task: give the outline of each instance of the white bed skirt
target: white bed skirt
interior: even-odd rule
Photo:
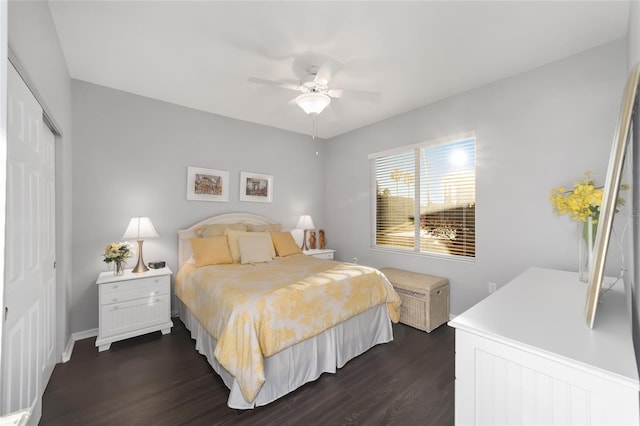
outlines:
[[[217,362],[213,355],[216,341],[178,299],[180,317],[196,342],[196,349],[205,356],[215,371],[219,374],[230,391],[228,406],[237,409],[249,409],[267,404],[285,395],[306,383],[315,380],[324,372],[335,373],[337,368],[341,368],[350,360],[378,344],[393,341],[393,333],[387,307],[383,304],[370,309],[312,338],[308,339],[282,351],[264,360],[264,366],[266,381],[254,401],[248,402],[244,399],[233,376]]]

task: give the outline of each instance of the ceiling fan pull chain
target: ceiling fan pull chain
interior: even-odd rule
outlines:
[[[315,115],[312,117],[313,129],[313,139],[316,139],[317,135],[317,115]]]
[[[317,130],[317,114],[312,117],[313,125],[313,134],[312,139],[314,139],[316,143],[316,155],[319,155],[318,147]]]

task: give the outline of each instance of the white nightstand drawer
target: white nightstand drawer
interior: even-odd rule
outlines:
[[[101,338],[129,332],[153,326],[160,323],[164,323],[170,321],[169,299],[168,295],[159,296],[101,306],[100,311],[101,318],[100,335]]]
[[[103,284],[100,285],[100,294],[105,295],[111,293],[127,291],[138,289],[148,290],[156,287],[169,284],[169,275],[161,276],[142,278],[134,279]]]
[[[330,253],[320,253],[313,256],[320,259],[330,260],[333,260],[334,258],[334,253],[332,252],[328,252]]]
[[[105,305],[113,303],[129,301],[142,298],[155,297],[155,296],[166,295],[169,293],[169,286],[164,283],[160,283],[140,288],[136,288],[129,290],[124,288],[120,291],[114,292],[103,292],[100,297],[100,305]]]
[[[306,255],[325,260],[334,260],[334,256],[335,250],[331,249],[309,249],[302,252]]]

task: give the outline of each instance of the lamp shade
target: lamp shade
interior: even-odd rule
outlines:
[[[135,217],[131,219],[131,220],[122,238],[125,240],[129,239],[142,240],[148,238],[158,238],[159,236],[154,227],[149,217]]]
[[[296,228],[306,230],[315,228],[313,221],[310,215],[301,215],[298,222]]]
[[[317,93],[309,92],[311,93],[304,93],[300,95],[296,98],[296,103],[304,110],[306,114],[320,114],[329,104],[331,99],[328,95]]]

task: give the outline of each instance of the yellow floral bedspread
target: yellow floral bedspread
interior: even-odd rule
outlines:
[[[251,265],[220,265],[197,268],[191,264],[185,264],[179,271],[175,286],[175,293],[217,341],[214,355],[221,365],[234,376],[245,399],[249,402],[253,401],[264,383],[263,359],[299,342],[316,335],[376,305],[386,303],[392,322],[399,321],[400,298],[384,275],[375,269],[360,265],[322,260],[310,256],[294,255],[266,263]]]

